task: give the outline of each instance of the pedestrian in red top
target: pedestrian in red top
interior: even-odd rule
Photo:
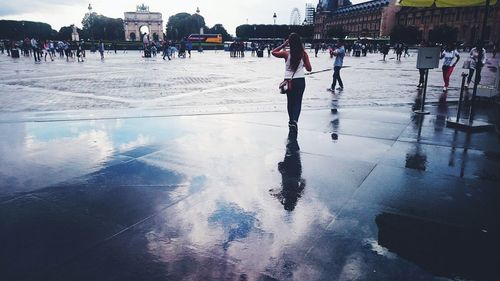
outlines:
[[[295,33],[291,33],[286,41],[272,51],[272,55],[276,57],[285,59],[285,79],[291,79],[291,89],[287,91],[287,109],[289,117],[289,126],[290,132],[296,134],[298,130],[297,124],[301,110],[302,99],[305,88],[305,78],[304,67],[309,73],[312,69],[307,53],[304,48],[299,35]],[[289,52],[284,48],[289,47]]]

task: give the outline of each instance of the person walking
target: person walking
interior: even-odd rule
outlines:
[[[169,59],[167,60],[171,60],[170,53],[170,46],[169,41],[165,40],[163,43],[163,59],[164,61],[166,56]]]
[[[320,48],[320,44],[318,43],[316,43],[314,47],[315,58],[316,57],[318,57],[318,53]]]
[[[188,40],[186,46],[186,47],[188,54],[189,58],[191,58],[192,44],[192,42]]]
[[[305,78],[304,67],[309,73],[312,69],[307,53],[305,50],[300,37],[297,33],[291,33],[286,41],[272,51],[272,55],[276,57],[285,59],[285,79],[291,80],[290,87],[286,94],[287,96],[287,110],[289,118],[288,124],[290,132],[296,136],[298,129],[298,122],[301,111],[301,107],[303,95],[305,88]],[[286,47],[290,47],[289,51],[285,50]]]
[[[480,50],[478,46],[480,44],[476,44],[476,46],[472,48],[469,54],[470,58],[469,63],[469,74],[467,78],[467,82],[464,88],[468,88],[473,78],[475,82],[475,78],[474,75],[476,67],[479,61],[479,50]],[[483,57],[482,55],[481,65],[484,65],[486,62],[486,50],[482,47]],[[479,79],[478,83],[479,83],[481,79],[480,72],[479,74]]]
[[[403,52],[404,47],[403,46],[401,43],[397,43],[395,47],[396,55],[396,57],[397,61],[401,61],[401,57]]]
[[[388,44],[386,43],[387,44],[383,44],[381,48],[381,52],[383,55],[383,61],[387,60],[386,59],[387,54],[388,56],[389,50],[390,48]]]
[[[340,39],[337,43],[335,50],[331,50],[331,55],[335,56],[334,67],[333,80],[331,86],[330,91],[334,93],[335,89],[337,81],[338,81],[340,87],[336,89],[340,91],[343,90],[344,86],[340,76],[340,71],[343,65],[343,60],[345,56],[345,52],[344,43],[342,39]]]
[[[454,47],[452,44],[447,44],[446,48],[445,49],[441,54],[441,59],[444,59],[442,67],[444,84],[443,91],[447,91],[448,89],[449,84],[449,80],[454,68],[460,59],[459,53],[458,52]],[[453,58],[456,58],[456,60],[453,64]]]
[[[32,38],[31,41],[31,45],[35,62],[39,62],[40,60],[40,56],[38,48],[39,48],[37,40],[34,38]]]
[[[83,57],[83,49],[82,44],[79,43],[81,42],[77,42],[77,45],[76,54],[78,62],[84,62]]]
[[[104,53],[105,49],[104,44],[102,41],[103,40],[100,40],[98,46],[98,50],[100,54],[101,58],[102,61],[104,58]]]

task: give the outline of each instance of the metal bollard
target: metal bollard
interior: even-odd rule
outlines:
[[[464,72],[460,75],[462,75],[462,80],[460,94],[458,106],[457,113],[456,122],[458,123],[460,119],[461,112],[462,106],[463,95],[465,86],[465,82],[468,75]]]

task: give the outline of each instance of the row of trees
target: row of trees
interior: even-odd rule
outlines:
[[[298,34],[304,38],[313,38],[314,28],[312,25],[247,25],[241,25],[236,28],[236,36],[239,38],[285,38],[289,36],[289,34],[293,32]]]
[[[53,30],[49,24],[39,22],[4,20],[0,20],[0,39],[11,39],[20,40],[26,37],[34,37],[42,39],[65,40],[70,40],[73,29],[73,25],[61,27],[59,31]],[[204,18],[198,14],[179,13],[170,17],[166,27],[166,33],[167,39],[174,40],[179,40],[192,34],[198,34],[200,31],[201,26],[205,34],[222,34],[224,40],[226,41],[232,38],[222,24],[216,24],[211,28],[206,26]],[[125,40],[123,19],[119,18],[111,18],[95,13],[86,14],[82,21],[82,29],[77,28],[80,38],[84,40],[93,39],[100,40],[121,41]],[[138,33],[136,39],[141,39]]]
[[[59,31],[53,30],[51,26],[46,23],[27,21],[0,20],[0,39],[9,39],[18,40],[35,37],[40,39],[63,40],[70,40],[73,29],[73,25],[61,27]],[[95,39],[111,40],[116,41],[124,40],[124,27],[122,19],[109,18],[95,13],[90,14],[92,15],[88,15],[82,20],[83,29],[77,28],[80,38],[86,40],[94,38]]]
[[[26,37],[33,37],[50,39],[58,37],[58,32],[52,29],[50,25],[45,23],[28,21],[1,20],[0,21],[0,39],[13,39],[18,40],[22,39]]]
[[[166,38],[169,40],[179,40],[188,36],[191,34],[199,34],[202,27],[205,34],[222,34],[224,41],[228,41],[232,38],[222,24],[215,24],[212,28],[206,27],[204,17],[198,14],[179,13],[170,17],[169,17],[166,28]]]

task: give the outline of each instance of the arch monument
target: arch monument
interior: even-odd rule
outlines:
[[[124,12],[124,23],[125,37],[126,41],[142,41],[141,31],[147,30],[149,35],[151,39],[163,40],[163,25],[162,14],[158,12],[150,12],[149,7],[143,4],[136,7],[136,12]]]

